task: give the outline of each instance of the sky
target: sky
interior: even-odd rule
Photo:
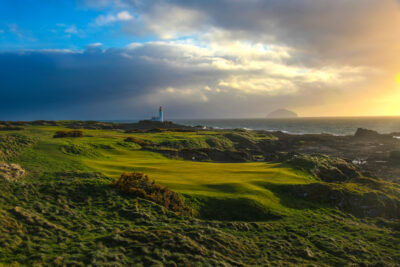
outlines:
[[[333,116],[400,116],[400,0],[118,0],[0,0],[0,120],[71,119],[117,120],[144,119],[156,115],[159,106],[163,105],[166,118],[262,118],[275,109],[286,108],[306,117]]]

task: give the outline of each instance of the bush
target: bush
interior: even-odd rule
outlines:
[[[74,137],[74,138],[79,137],[83,137],[83,132],[78,130],[74,130],[72,131],[57,131],[55,135],[52,137],[57,138]]]
[[[125,142],[132,142],[137,144],[141,146],[148,146],[152,145],[152,142],[140,139],[133,137],[127,137],[125,140]]]
[[[177,193],[172,191],[168,188],[162,185],[150,181],[147,175],[145,175],[142,173],[135,173],[123,173],[121,176],[114,184],[121,192],[129,194],[149,200],[163,206],[168,209],[183,215],[192,215],[192,210],[184,205],[183,201]]]

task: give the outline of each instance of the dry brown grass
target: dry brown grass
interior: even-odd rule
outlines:
[[[175,192],[164,186],[156,183],[154,181],[150,182],[148,176],[141,173],[135,173],[123,173],[121,176],[114,184],[121,192],[129,194],[149,200],[156,202],[158,204],[163,206],[168,209],[183,215],[192,215],[192,210],[184,205],[184,203],[180,196]]]

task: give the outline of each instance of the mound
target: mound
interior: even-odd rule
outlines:
[[[354,190],[350,186],[346,187],[334,185],[326,183],[312,183],[314,184],[300,185],[292,185],[287,187],[288,191],[292,193],[292,195],[298,198],[316,203],[325,204],[331,207],[339,208],[341,210],[352,214],[357,217],[374,217],[393,218],[400,219],[400,199],[389,195],[381,191],[371,190],[365,192]],[[360,184],[354,184],[354,187],[360,187]]]
[[[244,132],[233,132],[235,133],[230,133],[223,135],[227,138],[234,143],[235,148],[239,150],[250,149],[256,150],[259,149],[256,142],[255,138],[250,133]]]
[[[0,180],[5,180],[10,182],[18,180],[20,178],[25,175],[25,170],[20,167],[20,166],[16,164],[12,164],[2,163],[0,161]]]
[[[123,141],[127,142],[131,142],[137,144],[141,146],[149,146],[153,145],[153,143],[149,141],[141,139],[140,139],[133,137],[128,137]]]
[[[82,144],[67,144],[61,146],[60,149],[64,154],[73,155],[80,155],[90,157],[96,157],[101,155],[101,153],[97,150],[96,149],[97,147],[92,146],[94,145]]]
[[[8,135],[0,135],[0,159],[7,160],[9,160],[23,152],[24,150],[25,149],[32,145],[36,142],[33,138],[28,137],[24,135],[15,134],[12,134]]]
[[[139,197],[150,200],[180,214],[191,215],[192,213],[191,209],[185,206],[184,203],[178,194],[172,191],[166,187],[159,184],[155,184],[155,182],[150,182],[148,176],[141,173],[124,173],[114,184],[121,192],[129,194],[134,196]]]
[[[295,168],[308,172],[320,179],[327,182],[342,182],[347,181],[354,178],[358,178],[362,176],[356,166],[340,158],[335,158],[322,155],[308,155],[300,154],[290,153],[284,156],[284,162],[290,165]]]

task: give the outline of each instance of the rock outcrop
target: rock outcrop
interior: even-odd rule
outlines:
[[[354,136],[354,137],[359,138],[379,138],[381,137],[381,133],[380,135],[377,131],[361,128],[358,128]]]

